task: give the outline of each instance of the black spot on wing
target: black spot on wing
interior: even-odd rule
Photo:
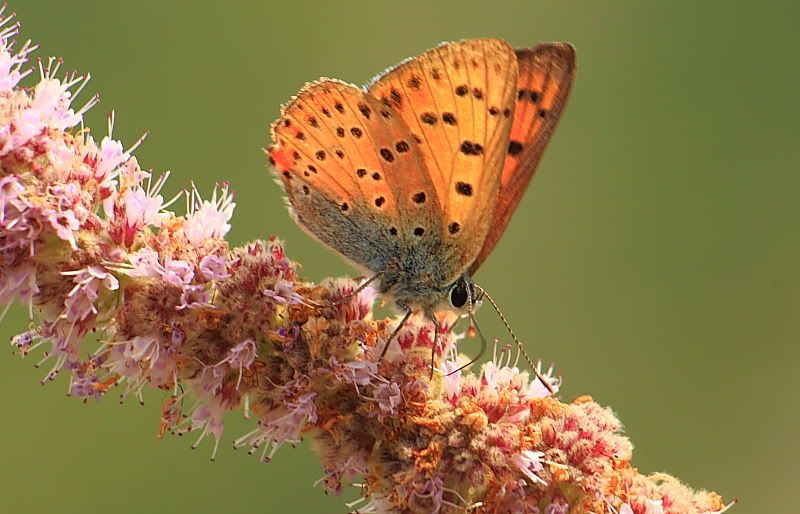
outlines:
[[[512,140],[509,144],[508,153],[509,155],[514,156],[518,155],[523,149],[523,145],[518,141]]]
[[[380,150],[380,154],[383,159],[388,162],[393,162],[395,159],[394,154],[387,148],[381,148]]]
[[[434,125],[437,121],[437,116],[433,113],[429,112],[425,112],[420,115],[420,120],[424,123],[428,125]]]
[[[458,181],[455,186],[455,189],[458,194],[465,196],[472,196],[473,192],[473,188],[471,184],[462,181]]]
[[[483,147],[478,143],[472,142],[468,140],[464,140],[460,147],[460,151],[466,155],[475,156],[480,156],[483,152]]]

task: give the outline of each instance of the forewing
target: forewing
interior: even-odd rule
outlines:
[[[267,151],[286,192],[291,209],[298,223],[315,237],[357,264],[373,271],[382,271],[391,257],[415,241],[414,228],[440,229],[439,205],[419,148],[403,122],[394,113],[358,87],[332,80],[322,80],[306,86],[282,111],[281,118],[272,125],[273,146]]]
[[[519,71],[513,120],[506,156],[502,171],[498,199],[489,230],[479,254],[470,267],[470,274],[474,273],[497,244],[535,171],[539,161],[564,109],[574,78],[576,67],[576,56],[574,47],[567,43],[545,43],[530,49],[516,50]]]
[[[495,39],[475,39],[442,45],[407,61],[379,76],[368,88],[372,94],[401,117],[419,143],[421,155],[441,203],[443,224],[440,266],[451,279],[464,272],[477,255],[488,231],[500,183],[500,175],[508,146],[508,139],[516,94],[517,74],[517,60],[513,51],[504,41]]]

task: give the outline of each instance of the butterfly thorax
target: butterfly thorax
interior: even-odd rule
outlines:
[[[433,265],[429,267],[411,269],[398,266],[390,266],[382,273],[378,288],[383,295],[393,298],[400,309],[424,313],[430,317],[435,312],[447,311],[462,313],[477,300],[474,285],[468,273],[464,272],[454,278],[446,273],[441,267]]]

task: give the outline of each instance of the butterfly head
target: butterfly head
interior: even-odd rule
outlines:
[[[460,314],[472,313],[482,298],[481,289],[473,283],[468,273],[461,274],[455,280],[441,281],[434,280],[430,275],[418,273],[408,274],[403,273],[395,274],[391,270],[382,274],[380,284],[378,288],[383,294],[391,296],[402,309],[409,309],[413,311],[429,313],[448,311]]]
[[[472,311],[476,303],[480,300],[476,292],[475,286],[468,275],[464,274],[459,277],[449,288],[447,294],[448,309],[460,311]]]

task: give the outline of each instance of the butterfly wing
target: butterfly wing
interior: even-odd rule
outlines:
[[[491,252],[499,240],[530,181],[565,106],[574,78],[576,67],[576,56],[574,47],[567,43],[545,43],[530,49],[516,50],[519,71],[513,120],[506,156],[501,175],[499,195],[488,233],[479,254],[470,267],[470,274],[474,273]]]
[[[306,86],[282,111],[281,116],[271,128],[273,144],[268,152],[286,193],[290,208],[298,224],[313,236],[359,266],[375,272],[383,270],[389,260],[418,241],[412,230],[419,226],[440,231],[439,205],[419,148],[403,122],[389,109],[358,87],[333,80],[323,80]]]
[[[489,232],[508,144],[508,139],[517,91],[517,58],[506,42],[496,39],[473,39],[439,46],[405,62],[377,77],[369,87],[369,92],[401,117],[419,143],[420,153],[441,204],[442,234],[440,265],[449,281],[465,271],[478,254],[482,243]]]

